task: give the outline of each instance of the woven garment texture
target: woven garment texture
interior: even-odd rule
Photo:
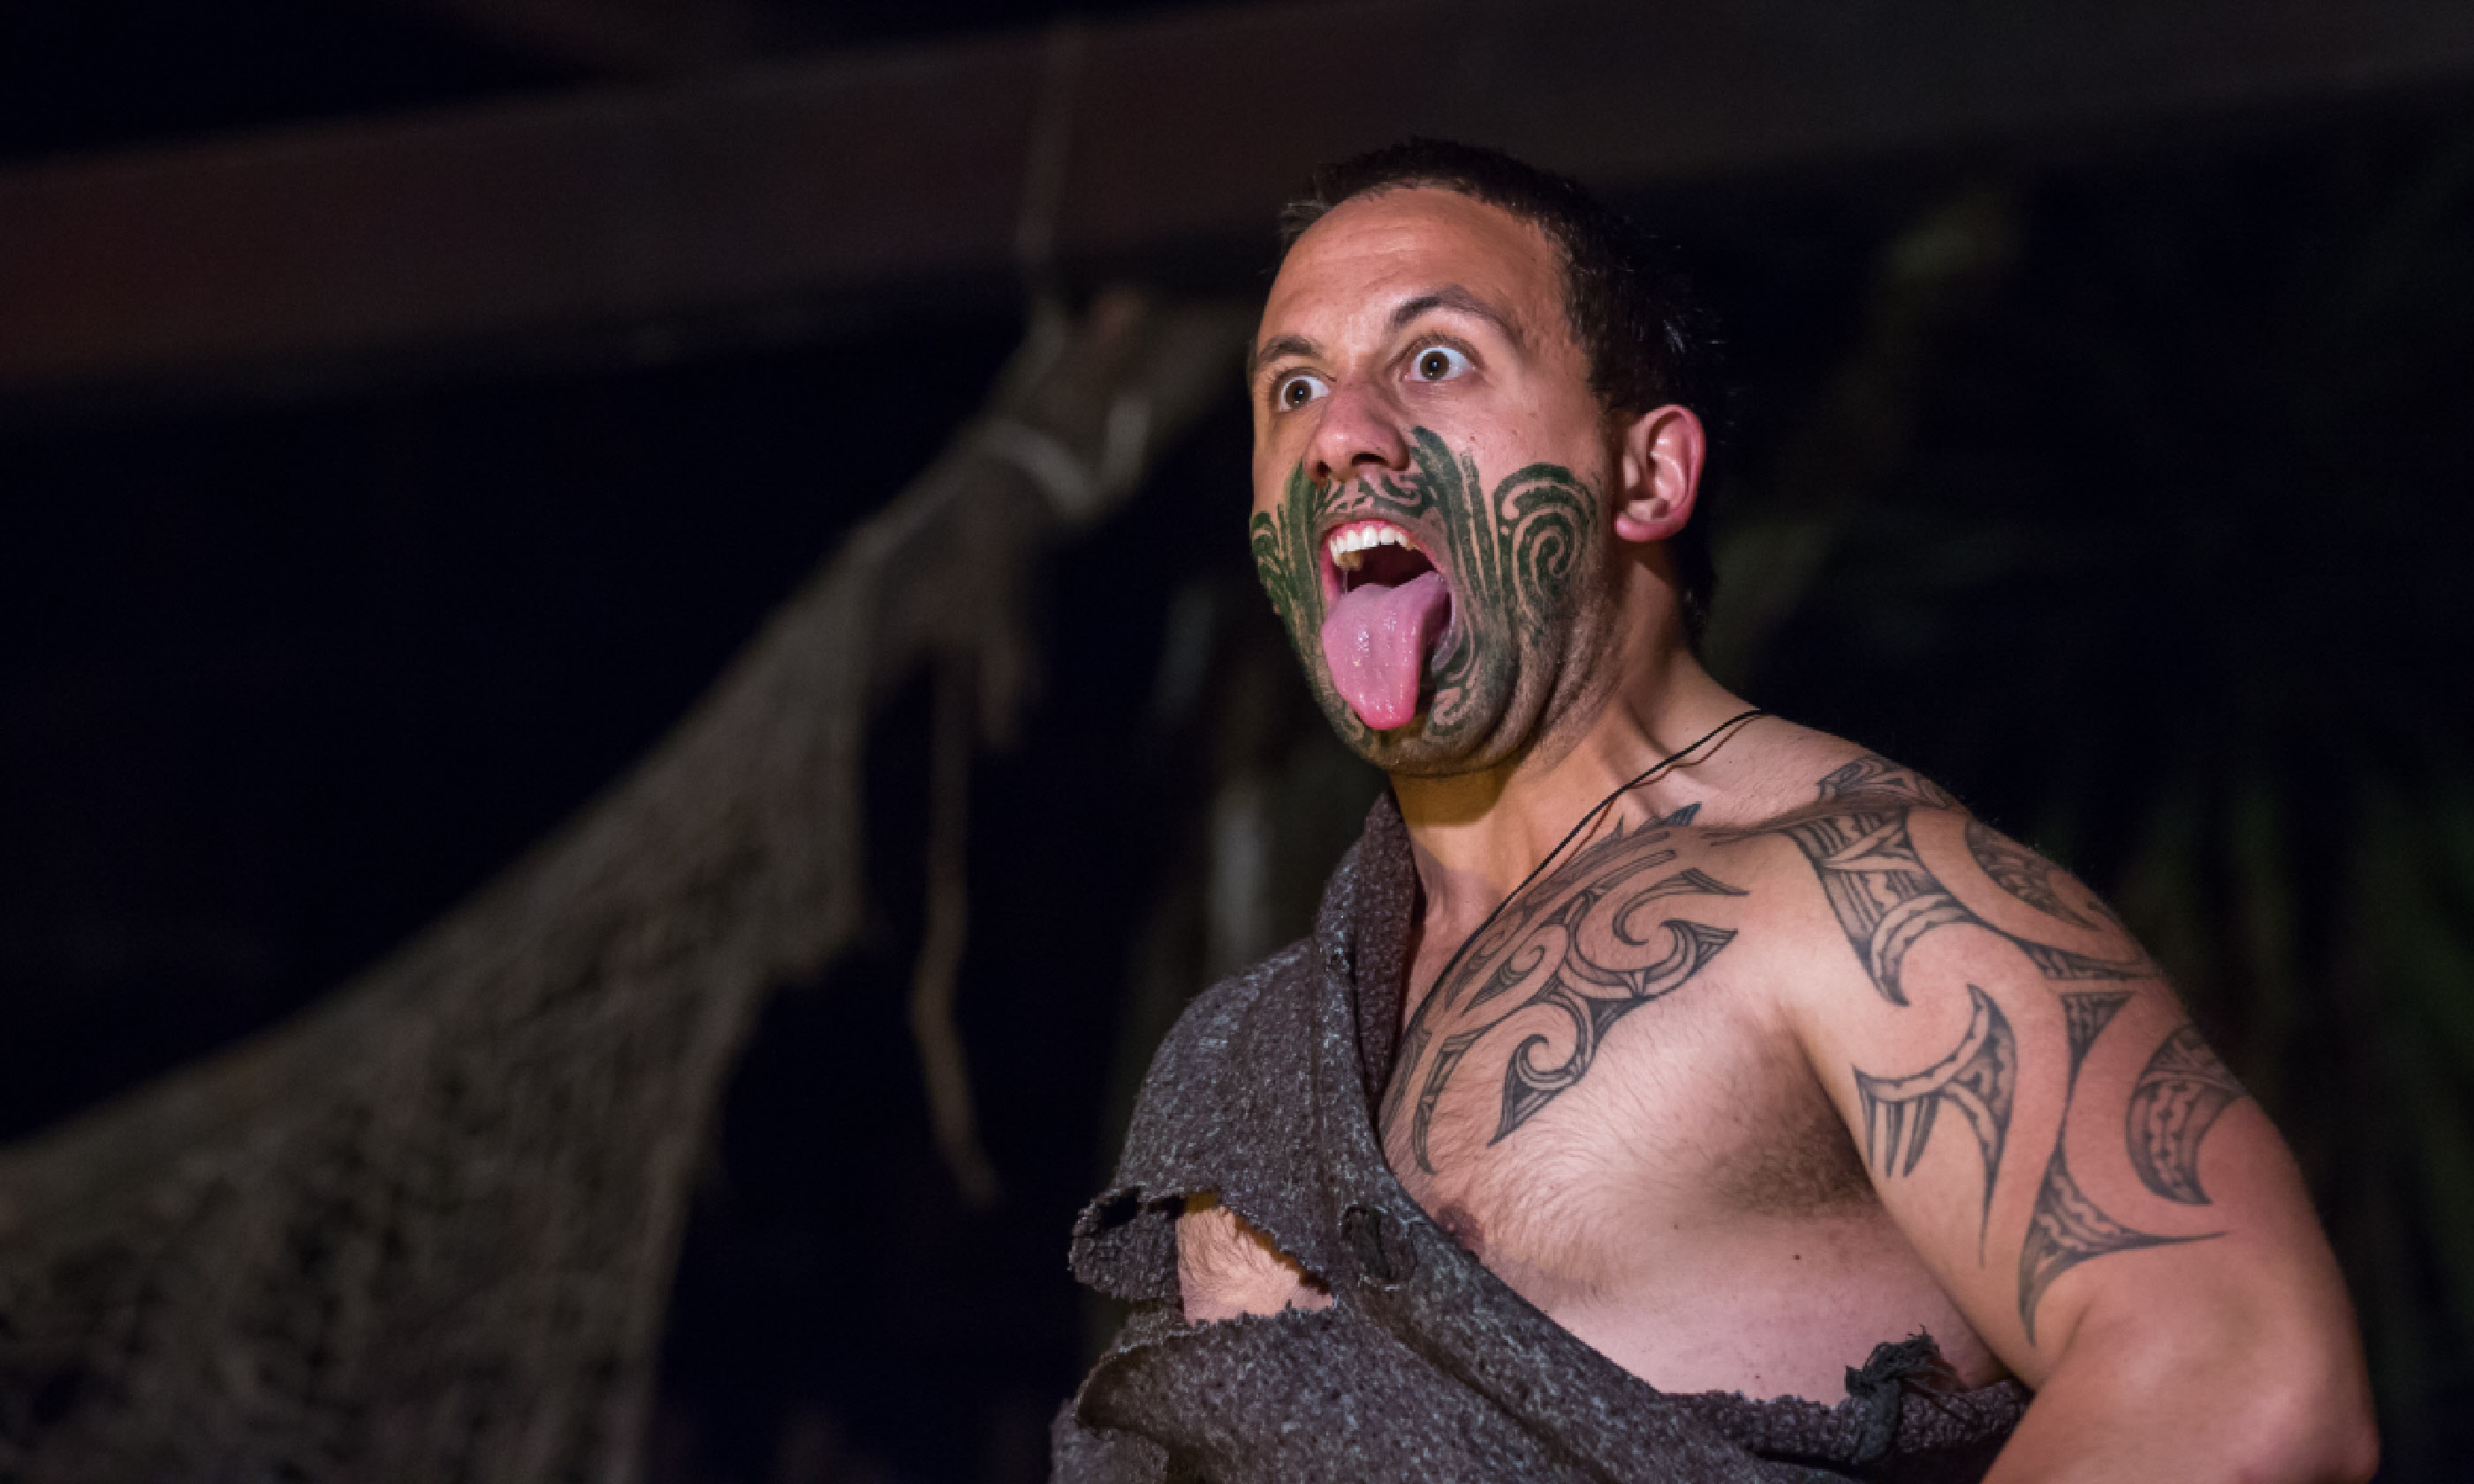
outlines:
[[[1659,1392],[1616,1366],[1521,1299],[1426,1216],[1385,1164],[1373,1114],[1396,1041],[1416,886],[1406,829],[1387,794],[1327,887],[1315,934],[1199,996],[1163,1045],[1149,1073],[1113,1185],[1077,1221],[1070,1258],[1080,1281],[1133,1304],[1131,1317],[1054,1425],[1058,1484],[1172,1480],[1610,1480],[1804,1481],[1851,1478],[1927,1484],[1979,1479],[2025,1410],[2028,1393],[2014,1381],[1957,1393],[1908,1382],[1931,1357],[1929,1344],[1877,1351],[1860,1395],[1836,1401]],[[1174,1225],[1187,1195],[1213,1194],[1331,1290],[1332,1306],[1196,1326],[1181,1318]]]

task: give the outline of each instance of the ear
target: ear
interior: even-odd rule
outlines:
[[[1616,487],[1611,503],[1614,537],[1628,543],[1667,540],[1684,528],[1694,507],[1707,450],[1707,437],[1699,419],[1686,407],[1670,404],[1632,418],[1620,426]]]

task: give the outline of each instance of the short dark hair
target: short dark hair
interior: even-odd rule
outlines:
[[[1486,203],[1538,227],[1562,253],[1566,315],[1575,340],[1586,356],[1593,393],[1611,412],[1640,413],[1667,404],[1685,405],[1701,418],[1715,442],[1719,430],[1713,342],[1707,316],[1661,244],[1569,178],[1531,166],[1496,150],[1443,140],[1414,138],[1323,166],[1314,174],[1308,194],[1288,203],[1280,215],[1282,255],[1317,221],[1348,199],[1395,189],[1436,186]],[[1686,634],[1696,645],[1707,624],[1716,580],[1707,523],[1707,482],[1693,519],[1667,543],[1676,565]]]

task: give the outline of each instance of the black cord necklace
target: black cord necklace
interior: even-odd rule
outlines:
[[[1594,805],[1510,893],[1503,898],[1466,938],[1437,976],[1429,993],[1443,986],[1478,939],[1492,925],[1506,908],[1535,882],[1569,845],[1624,794],[1651,781],[1713,741],[1751,720],[1768,714],[1760,707],[1752,707],[1731,717],[1686,746],[1671,754],[1629,780],[1617,786]]]

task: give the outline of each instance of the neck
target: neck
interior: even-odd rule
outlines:
[[[1409,833],[1424,897],[1423,935],[1463,936],[1500,902],[1592,807],[1615,789],[1748,707],[1710,678],[1679,639],[1620,667],[1624,679],[1515,761],[1488,771],[1441,778],[1395,777],[1392,783]],[[1718,780],[1685,764],[1626,796],[1631,807],[1655,818],[1711,796]],[[1624,814],[1620,804],[1597,824],[1597,832]],[[1717,754],[1705,747],[1704,761]]]

